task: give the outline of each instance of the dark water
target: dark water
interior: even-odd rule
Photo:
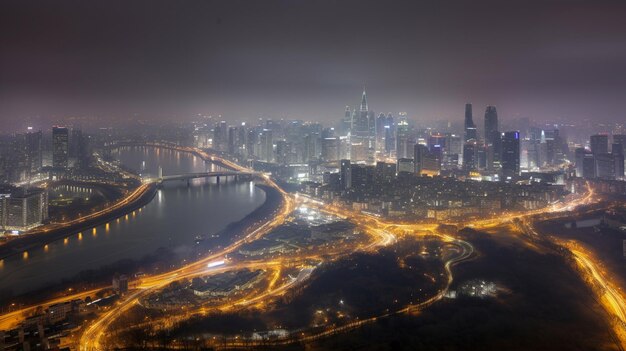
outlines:
[[[129,215],[75,235],[30,252],[26,255],[7,258],[0,265],[0,289],[9,289],[15,294],[27,292],[44,286],[48,283],[71,277],[84,270],[96,269],[123,259],[139,259],[155,252],[162,247],[177,251],[188,251],[195,243],[195,236],[213,234],[225,228],[229,223],[240,220],[264,202],[266,193],[254,187],[252,182],[221,181],[219,185],[214,180],[196,179],[188,186],[186,181],[168,181],[149,204]],[[189,154],[163,149],[133,147],[119,150],[116,154],[125,166],[147,174],[157,174],[160,165],[165,175],[213,170],[215,166]]]

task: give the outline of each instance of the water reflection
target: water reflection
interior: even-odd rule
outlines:
[[[83,236],[83,232],[77,233],[78,240],[68,238],[49,244],[48,249],[42,247],[25,252],[21,257],[11,257],[4,260],[0,276],[0,286],[11,286],[14,293],[21,293],[43,286],[49,282],[56,282],[76,275],[81,271],[98,268],[125,259],[139,259],[155,252],[161,247],[177,250],[187,250],[194,245],[196,236],[216,233],[227,225],[244,217],[264,201],[265,194],[246,182],[223,181],[218,185],[214,180],[196,179],[189,183],[174,181],[166,183],[158,192],[156,200],[124,217],[124,221],[117,220],[92,229],[92,235]],[[142,167],[144,160],[146,172],[155,172],[159,166],[171,174],[187,172],[200,172],[206,168],[204,162],[190,155],[171,151],[165,152],[149,148],[128,148],[119,151],[118,155],[128,167]],[[108,235],[96,235],[104,230]]]

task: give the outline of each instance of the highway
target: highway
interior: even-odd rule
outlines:
[[[580,267],[587,271],[590,278],[600,286],[603,292],[601,296],[606,308],[614,314],[622,323],[626,323],[626,300],[620,290],[614,286],[610,279],[605,276],[595,262],[590,258],[590,254],[581,249],[570,246],[570,249]]]
[[[119,316],[137,304],[140,298],[160,289],[174,281],[190,278],[201,275],[207,275],[207,264],[218,259],[222,259],[228,254],[235,251],[242,245],[256,240],[265,235],[284,222],[285,218],[295,209],[295,200],[281,188],[268,176],[263,176],[264,181],[279,192],[282,198],[281,206],[275,215],[270,217],[263,223],[243,235],[243,237],[216,253],[207,256],[197,261],[172,271],[158,275],[143,278],[132,293],[118,302],[115,306],[105,313],[87,327],[81,337],[79,343],[80,350],[101,350],[102,338],[113,321]],[[216,160],[213,156],[201,150],[193,148],[180,148],[180,151],[192,152],[206,160]],[[235,170],[247,173],[251,171],[227,160],[219,159],[222,163]],[[210,273],[216,273],[225,270],[230,270],[245,267],[241,266],[229,266],[219,269],[212,269]],[[268,291],[267,296],[271,295]]]
[[[131,292],[85,327],[78,343],[80,350],[89,351],[102,350],[110,326],[116,319],[140,302],[142,298],[161,289],[174,281],[186,280],[199,276],[206,276],[236,269],[265,269],[274,275],[266,290],[251,296],[244,296],[225,305],[210,307],[222,311],[263,305],[270,299],[283,294],[309,277],[314,268],[303,268],[296,279],[280,280],[281,272],[286,267],[302,266],[307,259],[323,260],[319,255],[283,258],[279,260],[232,262],[223,267],[207,269],[207,264],[217,260],[222,260],[229,254],[234,252],[244,244],[260,239],[285,221],[300,203],[355,223],[369,237],[368,241],[340,252],[327,253],[335,258],[344,257],[356,251],[373,252],[397,242],[397,235],[420,236],[438,236],[442,241],[454,244],[461,249],[459,255],[450,258],[444,263],[447,279],[445,287],[435,295],[419,304],[405,306],[395,311],[356,321],[319,332],[306,334],[296,339],[280,340],[275,343],[313,340],[352,329],[393,314],[413,313],[443,298],[453,281],[452,267],[472,256],[474,249],[470,243],[453,236],[437,232],[438,224],[393,223],[362,212],[325,203],[301,194],[292,195],[285,192],[267,175],[255,172],[270,186],[277,190],[283,199],[275,215],[251,227],[236,241],[219,251],[192,263],[166,273],[145,277],[133,283]],[[570,211],[581,205],[592,203],[598,199],[590,188],[586,196],[564,203],[557,203],[546,209],[506,214],[494,218],[455,223],[459,227],[470,225],[478,230],[495,227],[519,218],[524,224],[535,216],[539,219]],[[626,305],[620,291],[608,283],[591,258],[580,250],[570,249],[580,265],[585,267],[606,292],[606,304],[622,323],[626,322]],[[201,149],[169,146],[179,151],[190,152],[204,159],[219,163],[237,172],[254,172],[226,159],[211,155]],[[36,307],[29,307],[0,317],[0,326],[12,325]],[[45,306],[55,303],[91,295],[93,291],[80,293],[46,302]],[[208,311],[204,306],[172,318],[180,320]],[[243,346],[243,339],[222,346]]]

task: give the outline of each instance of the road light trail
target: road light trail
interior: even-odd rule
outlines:
[[[90,325],[85,330],[80,339],[80,350],[102,350],[102,340],[110,326],[118,317],[129,310],[138,303],[140,299],[172,282],[208,274],[206,264],[217,259],[222,259],[225,255],[233,252],[242,245],[261,238],[283,222],[294,209],[296,200],[282,189],[267,175],[256,173],[271,187],[279,192],[283,200],[279,212],[272,218],[222,250],[190,264],[169,272],[144,278],[137,284],[133,292],[108,311],[102,314]],[[355,322],[316,334],[310,335],[300,341],[311,340],[355,328],[391,314],[408,313],[421,309],[443,298],[453,281],[452,266],[470,257],[474,248],[467,242],[436,232],[437,224],[413,224],[388,222],[374,216],[313,200],[312,204],[324,212],[343,218],[348,218],[364,230],[373,240],[358,249],[372,252],[397,242],[396,236],[390,232],[388,228],[396,228],[417,235],[433,235],[441,237],[445,242],[453,242],[462,248],[461,254],[446,261],[444,265],[448,280],[444,289],[429,299],[417,305],[409,305],[395,312]],[[279,275],[274,277],[266,291],[251,298],[239,300],[226,309],[249,306],[260,303],[266,299],[283,293],[296,284],[310,275],[310,271],[308,274],[274,288]],[[546,209],[510,214],[496,218],[474,222],[480,228],[488,227],[508,222],[515,218],[525,218],[546,212]],[[206,160],[212,160],[239,171],[252,172],[247,169],[228,160],[212,156],[199,149],[177,147],[177,150],[192,152]],[[590,190],[586,196],[566,204],[555,204],[549,209],[548,213],[558,213],[571,210],[575,206],[589,203],[595,200],[593,192]],[[273,264],[283,265],[287,262],[273,262],[246,262],[212,270],[210,274],[241,268],[255,268],[268,267]],[[620,308],[619,317],[623,322],[626,315],[623,303],[618,300],[611,294],[610,300],[612,305]],[[344,255],[353,252],[348,250]],[[592,263],[583,260],[582,263]]]

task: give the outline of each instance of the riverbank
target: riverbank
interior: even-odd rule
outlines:
[[[264,191],[265,195],[265,199],[264,203],[240,220],[229,224],[215,235],[223,239],[219,244],[226,246],[239,239],[240,235],[253,226],[261,222],[265,221],[269,218],[275,216],[277,212],[283,205],[283,199],[279,191],[272,187],[262,184],[255,184],[256,187]],[[209,243],[198,245],[200,250],[210,249],[207,245],[213,245]]]
[[[58,228],[56,228],[34,234],[30,234],[10,241],[0,246],[0,260],[15,255],[20,254],[24,252],[68,237],[77,233],[108,222],[125,215],[146,205],[154,198],[158,188],[156,183],[141,185],[130,195],[116,204],[118,207],[98,215],[89,215],[73,221],[74,223]]]
[[[207,240],[194,246],[194,250],[190,252],[181,251],[166,247],[162,247],[151,253],[135,259],[125,259],[93,269],[86,269],[71,277],[62,280],[55,284],[50,285],[22,294],[14,294],[9,290],[0,288],[0,309],[7,308],[9,303],[14,303],[18,306],[29,306],[38,304],[50,297],[50,291],[57,291],[61,294],[54,297],[59,298],[72,287],[72,291],[84,291],[101,290],[110,288],[111,277],[115,274],[125,274],[130,277],[134,277],[138,273],[145,275],[157,274],[179,267],[199,257],[204,257],[214,249],[222,245],[226,246],[239,239],[245,232],[274,215],[282,206],[282,197],[278,190],[263,184],[255,185],[266,194],[264,202],[243,218],[230,224],[215,234],[220,242]]]

